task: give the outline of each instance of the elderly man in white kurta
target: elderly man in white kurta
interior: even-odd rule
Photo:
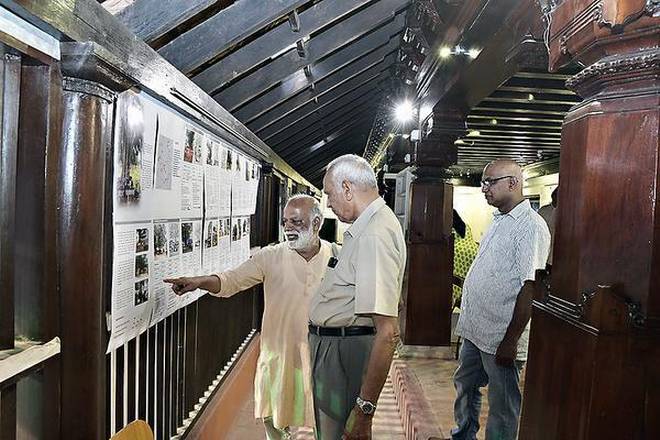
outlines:
[[[319,204],[313,197],[299,195],[290,198],[283,212],[282,222],[287,242],[265,247],[254,254],[251,259],[234,269],[216,275],[168,279],[176,293],[180,294],[200,288],[220,297],[228,297],[263,282],[265,304],[263,317],[259,359],[255,379],[255,417],[263,419],[268,439],[288,438],[289,427],[314,426],[311,385],[310,357],[307,339],[308,307],[312,293],[317,289],[333,251],[331,244],[318,238],[323,219]]]

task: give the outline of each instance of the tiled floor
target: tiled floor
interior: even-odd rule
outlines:
[[[382,392],[378,404],[378,410],[374,419],[373,428],[373,440],[404,440],[404,434],[394,394],[390,380],[388,379]],[[249,397],[246,401],[243,408],[233,426],[227,440],[260,440],[265,438],[264,431],[260,421],[254,419],[253,412],[253,399]],[[311,429],[306,429],[294,433],[293,440],[314,440],[313,434]]]
[[[403,359],[416,375],[424,392],[426,399],[434,413],[442,433],[448,434],[454,425],[453,412],[453,406],[456,394],[453,384],[453,375],[458,363],[454,358],[455,347],[450,348],[436,349],[433,353],[438,357],[434,358],[413,357]],[[488,405],[487,400],[487,388],[482,391],[483,397],[483,405],[480,420],[481,426],[485,426]],[[483,429],[479,431],[478,439],[484,439]]]
[[[455,347],[449,348],[436,348],[431,352],[402,357],[418,378],[426,398],[435,415],[436,421],[443,433],[449,433],[453,425],[453,406],[455,395],[452,377],[458,362],[454,359]],[[381,396],[373,426],[373,440],[404,440],[404,434],[391,383],[388,379]],[[246,400],[245,405],[239,417],[235,422],[232,432],[228,439],[233,440],[256,440],[264,438],[263,429],[260,423],[253,418],[253,404],[251,398]],[[484,430],[488,408],[487,393],[486,387],[482,390],[483,398],[483,405],[480,420],[482,428],[477,436],[479,440],[484,439]],[[311,429],[303,432],[299,432],[294,436],[294,440],[313,440]]]
[[[435,414],[436,420],[442,432],[448,434],[454,425],[453,412],[453,406],[456,394],[453,384],[453,375],[459,363],[454,359],[456,347],[433,348],[434,358],[424,357],[408,357],[404,359],[417,377],[425,394],[426,398]],[[488,409],[487,386],[481,390],[483,398],[480,419],[481,429],[476,437],[480,440],[485,439],[485,431]],[[521,374],[521,391],[524,387],[524,368]]]

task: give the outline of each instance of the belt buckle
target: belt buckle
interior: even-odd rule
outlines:
[[[340,333],[342,337],[346,337],[346,327],[340,327]]]

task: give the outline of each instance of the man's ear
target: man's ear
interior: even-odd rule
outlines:
[[[342,193],[346,201],[351,201],[353,197],[352,191],[352,187],[351,183],[346,180],[342,181]]]
[[[313,231],[318,232],[320,229],[320,221],[321,221],[319,217],[315,217],[312,222],[312,225]]]
[[[517,177],[513,177],[510,179],[509,188],[512,190],[516,188],[519,182],[519,180]]]

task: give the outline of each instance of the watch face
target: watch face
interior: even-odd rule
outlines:
[[[376,407],[372,402],[366,401],[358,397],[356,401],[356,402],[358,406],[364,414],[369,415],[370,415],[374,414]]]

